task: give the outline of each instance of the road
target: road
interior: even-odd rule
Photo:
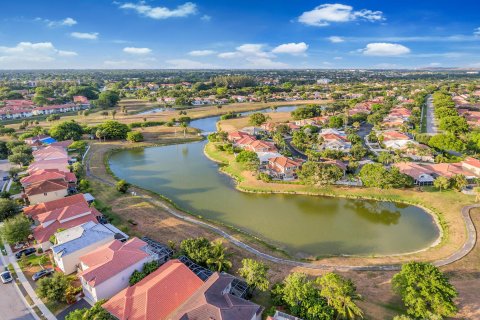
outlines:
[[[436,124],[436,120],[434,116],[434,112],[433,99],[432,95],[428,95],[427,98],[427,108],[426,123],[427,121],[426,128],[426,132],[427,134],[431,134],[433,135],[437,133],[438,131]]]
[[[15,287],[14,283],[10,283],[6,284],[0,283],[0,320],[35,320],[21,299],[20,295]],[[1,270],[3,273],[4,267],[2,261],[0,261],[1,266]]]

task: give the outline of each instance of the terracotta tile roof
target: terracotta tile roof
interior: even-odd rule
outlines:
[[[250,143],[246,145],[246,149],[248,149],[255,152],[260,151],[265,151],[265,150],[273,152],[277,151],[277,150],[273,143],[260,140],[255,140]]]
[[[51,192],[68,189],[69,185],[68,182],[59,180],[44,180],[46,181],[41,181],[33,183],[25,187],[25,191],[24,193],[28,196],[29,196],[46,193]]]
[[[168,315],[176,309],[204,284],[191,270],[178,260],[174,259],[167,262],[154,272],[149,275],[136,284],[121,291],[101,306],[119,320],[157,320],[168,319]]]
[[[255,139],[254,137],[244,132],[238,131],[232,131],[228,133],[228,140],[231,141],[236,141],[246,137],[251,137],[249,138]]]
[[[239,145],[248,145],[254,141],[256,141],[256,138],[252,137],[249,135],[248,135],[236,141],[236,144]]]
[[[42,223],[47,221],[54,220],[60,220],[60,221],[71,218],[84,213],[91,212],[95,208],[90,208],[86,202],[80,202],[75,204],[60,208],[55,209],[38,215],[34,219]]]
[[[279,166],[283,168],[293,167],[297,167],[301,166],[302,163],[300,161],[296,161],[292,159],[285,157],[277,157],[269,159],[269,163],[273,165]]]
[[[176,310],[169,315],[168,319],[177,320],[215,319],[216,320],[249,320],[254,319],[264,311],[262,307],[244,299],[235,296],[229,293],[227,289],[235,278],[227,274],[220,274],[216,272],[188,299]]]
[[[323,163],[330,164],[331,164],[335,165],[344,171],[348,170],[347,169],[347,165],[343,162],[339,160],[328,160]]]
[[[466,158],[463,162],[464,163],[477,168],[480,168],[480,160],[476,159],[472,157],[470,157]]]
[[[49,146],[56,147],[60,147],[66,149],[75,141],[71,140],[66,140],[64,141],[59,141],[51,143]]]
[[[20,181],[22,185],[26,185],[41,181],[52,180],[62,180],[68,182],[74,182],[78,181],[74,173],[68,172],[64,172],[57,169],[43,169],[41,170],[35,171],[29,176],[22,178]]]
[[[325,134],[322,134],[323,139],[326,141],[333,141],[333,140],[337,141],[348,142],[349,140],[345,137],[344,136],[333,133],[329,133]]]
[[[93,287],[100,284],[133,265],[149,257],[148,253],[141,249],[146,247],[147,243],[137,238],[133,238],[125,243],[115,240],[80,258],[81,262],[89,267],[78,275],[85,280]]]
[[[32,173],[34,171],[45,169],[58,169],[62,171],[69,171],[68,166],[69,166],[68,161],[67,159],[55,159],[51,160],[46,160],[36,161],[30,164],[27,170],[28,173]]]
[[[51,201],[47,202],[40,203],[35,205],[32,205],[23,209],[25,215],[29,216],[35,219],[37,215],[56,209],[61,208],[79,203],[87,203],[85,199],[83,194],[77,194],[71,196]]]
[[[382,133],[383,138],[384,136],[384,141],[395,140],[410,140],[410,137],[403,133],[396,131],[386,131]]]

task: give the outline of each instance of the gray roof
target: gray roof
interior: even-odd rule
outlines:
[[[115,233],[103,225],[101,224],[97,224],[90,222],[88,222],[83,224],[76,227],[71,228],[61,232],[62,233],[70,233],[70,240],[52,247],[52,251],[56,254],[62,256],[67,255],[101,241],[107,239],[114,239]]]

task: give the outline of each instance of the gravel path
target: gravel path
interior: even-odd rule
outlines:
[[[177,218],[206,228],[214,232],[241,248],[248,251],[253,254],[266,260],[279,264],[295,267],[301,267],[311,269],[349,271],[395,271],[401,268],[401,264],[377,265],[339,265],[317,264],[302,262],[288,259],[280,258],[264,253],[239,240],[221,229],[213,225],[173,209],[162,201],[147,197],[138,192],[136,196],[143,197],[154,205],[162,208]],[[435,266],[444,266],[459,260],[468,254],[474,248],[476,241],[476,230],[470,215],[470,209],[480,207],[480,203],[463,207],[462,210],[462,216],[467,229],[467,239],[463,246],[449,257],[433,262]],[[93,151],[90,151],[84,159],[86,171],[86,175],[110,186],[115,186],[112,182],[97,176],[92,173],[90,169],[90,161]]]

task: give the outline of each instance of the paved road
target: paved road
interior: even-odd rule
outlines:
[[[427,124],[426,129],[426,133],[431,134],[436,134],[438,131],[436,124],[436,120],[434,116],[434,112],[433,99],[432,95],[428,95],[427,98],[427,113],[426,118]]]
[[[21,299],[17,290],[14,286],[14,283],[4,284],[0,282],[0,320],[35,320]],[[3,264],[0,260],[1,270],[3,273],[4,268]]]
[[[337,265],[315,264],[280,258],[264,253],[235,238],[221,229],[213,225],[197,219],[192,216],[185,214],[173,209],[163,202],[146,196],[145,200],[150,202],[154,205],[162,208],[177,218],[206,228],[214,232],[228,240],[237,246],[257,256],[269,261],[279,264],[295,267],[301,267],[309,269],[325,270],[354,271],[393,271],[400,270],[401,264],[377,265]],[[480,207],[480,205],[465,206],[462,210],[462,217],[466,226],[467,232],[467,240],[463,246],[449,257],[433,262],[437,266],[444,266],[459,260],[468,254],[474,248],[476,241],[476,230],[470,215],[470,208]],[[87,176],[91,177],[111,186],[115,184],[93,174],[90,169],[90,161],[93,151],[91,151],[84,159]],[[137,192],[137,196],[144,197],[141,192]]]

